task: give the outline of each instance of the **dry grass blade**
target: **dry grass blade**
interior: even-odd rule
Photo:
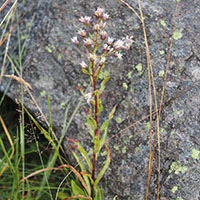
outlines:
[[[151,62],[149,49],[147,37],[145,27],[142,9],[141,6],[140,0],[138,0],[138,4],[140,12],[143,31],[145,43],[146,54],[147,60],[148,74],[149,86],[150,104],[150,143],[149,162],[149,168],[147,184],[146,192],[145,196],[145,200],[147,200],[150,182],[151,175],[152,169],[152,160],[153,158],[152,153],[152,149],[151,145],[152,141],[152,109],[151,90],[151,81],[153,86],[153,91],[155,106],[155,110],[157,111],[158,109],[156,89],[155,84],[152,66]],[[159,125],[159,119],[158,112],[156,112],[156,130],[158,142],[158,186],[157,193],[159,196],[160,180],[160,144]],[[159,198],[160,197],[156,198],[159,199]]]
[[[149,150],[150,148],[149,155],[149,168],[147,184],[146,192],[145,196],[145,200],[147,200],[149,187],[150,183],[151,174],[152,168],[152,90],[151,88],[153,84],[153,93],[155,105],[156,115],[156,125],[157,130],[156,133],[158,140],[158,193],[159,195],[160,177],[160,146],[159,127],[159,116],[157,111],[158,111],[157,97],[155,84],[152,66],[150,56],[149,48],[148,43],[145,26],[144,21],[143,14],[141,6],[140,0],[138,0],[138,5],[140,13],[140,17],[139,18],[142,24],[142,27],[144,36],[146,53],[147,63],[148,74],[149,88],[149,100],[150,104],[149,108],[150,118],[150,137],[149,141],[150,145]],[[123,3],[127,6],[135,13],[134,9],[126,3],[125,2]]]
[[[74,167],[70,165],[65,164],[63,165],[62,165],[57,168],[56,169],[55,171],[60,169],[64,167],[65,167],[71,170],[72,172],[73,170],[73,172],[77,177],[87,192],[89,196],[90,195],[90,191],[89,193],[87,186],[82,178],[80,174]]]
[[[1,116],[0,117],[0,121],[4,130],[6,134],[10,144],[12,148],[12,151],[9,157],[11,159],[12,158],[15,151],[13,142],[11,137],[5,124]],[[7,167],[6,164],[2,169],[0,173],[0,178],[1,176],[4,172]]]
[[[31,177],[36,175],[42,172],[49,171],[50,170],[54,170],[58,168],[52,167],[51,168],[47,168],[38,170],[30,174],[19,181],[19,185],[20,184],[24,181]]]
[[[92,200],[92,198],[90,197],[86,197],[82,195],[76,195],[78,196],[69,197],[62,199],[64,200],[68,200],[75,199],[79,198]]]
[[[23,79],[18,77],[14,75],[4,75],[4,77],[12,78],[13,79],[22,84],[31,89],[32,89],[31,85]]]
[[[128,3],[123,0],[119,0],[124,4],[133,12],[134,12],[134,13],[139,19],[141,22],[141,18],[138,14],[133,7],[131,7]]]
[[[33,96],[29,88],[29,87],[26,86],[28,85],[25,85],[26,89],[32,100],[38,110],[42,117],[42,118],[48,127],[50,127],[49,123],[47,119],[39,106],[37,102]],[[15,70],[15,71],[20,78],[22,78],[19,76],[21,76],[19,72],[13,62],[11,58],[9,58],[11,57],[7,55],[8,59],[10,62],[12,66]],[[52,127],[51,130],[56,141],[59,142],[57,137],[53,130],[52,131]],[[60,148],[64,155],[66,155],[66,154],[62,146],[58,147]]]
[[[156,90],[153,73],[152,67],[149,50],[144,21],[140,0],[138,0],[138,5],[140,13],[140,18],[136,12],[129,4],[122,0],[119,0],[123,3],[136,14],[136,15],[140,20],[141,21],[143,30],[145,43],[146,51],[147,62],[148,72],[149,88],[149,92],[150,98],[149,96],[150,106],[150,115],[149,113],[150,121],[150,142],[149,163],[149,169],[147,182],[147,186],[145,196],[145,200],[147,200],[150,182],[151,175],[152,169],[152,161],[156,146],[156,141],[158,141],[158,175],[157,196],[157,200],[159,200],[160,180],[160,138],[159,129],[160,115],[161,113],[164,96],[164,92],[166,87],[166,82],[168,70],[171,54],[171,50],[173,42],[173,36],[170,43],[170,44],[165,74],[162,91],[161,96],[160,106],[158,110],[157,97]],[[151,83],[153,86],[153,92],[155,105],[156,121],[156,131],[154,139],[153,152],[152,154],[152,114],[153,114],[152,110]],[[171,33],[174,33],[176,21],[178,10],[178,2],[176,5],[175,15],[174,19],[173,32]],[[121,132],[124,130],[120,131]]]
[[[11,0],[6,0],[4,4],[0,7],[0,12],[3,10],[10,1]]]

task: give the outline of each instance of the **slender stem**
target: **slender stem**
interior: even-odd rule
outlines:
[[[95,111],[94,115],[96,124],[95,132],[94,141],[94,145],[93,160],[92,176],[92,178],[95,183],[95,172],[96,158],[96,154],[95,150],[96,148],[95,144],[96,144],[95,140],[98,133],[98,114],[97,116],[98,110],[98,102],[97,95],[98,94],[94,94],[95,101]],[[96,89],[96,85],[95,72],[95,68],[94,61],[92,61],[92,71],[93,87],[93,92],[95,93]],[[94,184],[91,184],[91,196],[93,200],[94,194]]]

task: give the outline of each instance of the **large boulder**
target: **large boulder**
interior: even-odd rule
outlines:
[[[81,27],[78,17],[93,14],[97,7],[103,7],[110,16],[106,29],[109,35],[115,39],[119,39],[128,35],[134,35],[134,44],[129,50],[123,53],[123,60],[112,59],[108,60],[103,76],[110,74],[111,80],[107,83],[103,99],[104,111],[100,120],[104,120],[114,105],[117,105],[116,113],[110,125],[109,134],[109,144],[112,154],[111,164],[104,177],[104,185],[106,193],[106,200],[112,199],[115,195],[119,195],[117,199],[126,200],[143,200],[146,189],[148,171],[149,137],[149,117],[149,100],[148,77],[145,47],[142,26],[136,15],[126,6],[119,1],[111,0],[106,1],[80,0],[41,0],[33,23],[27,48],[27,53],[23,67],[23,77],[32,87],[32,93],[42,110],[48,118],[49,109],[47,99],[47,89],[51,100],[53,123],[55,132],[59,138],[62,128],[65,109],[70,102],[70,114],[74,110],[81,96],[77,88],[78,83],[85,89],[88,83],[87,77],[82,74],[80,63],[84,58],[80,51],[72,44],[71,39]],[[200,89],[200,31],[200,0],[188,0],[179,2],[178,15],[166,88],[160,123],[161,157],[161,175],[160,200],[200,200]],[[173,25],[173,20],[176,4],[175,0],[150,0],[141,2],[146,28],[158,99],[159,103],[163,82],[163,73],[165,69]],[[76,115],[66,135],[70,138],[77,139],[89,150],[90,139],[85,122],[85,114],[83,110],[83,106],[88,107],[87,102],[85,101]],[[157,184],[157,165],[158,155],[156,150],[154,158],[150,188],[149,199],[155,199]],[[38,112],[29,95],[25,93],[25,104],[31,112]],[[7,93],[11,98],[15,99],[18,85],[13,81]],[[131,6],[139,13],[137,1],[130,1]],[[7,79],[3,79],[0,89],[5,91]],[[152,124],[156,125],[156,120],[154,116]]]

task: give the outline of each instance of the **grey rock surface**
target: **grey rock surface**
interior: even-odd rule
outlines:
[[[108,83],[103,98],[104,110],[102,120],[106,118],[113,106],[117,105],[115,116],[110,125],[109,137],[112,138],[109,143],[112,154],[112,161],[103,181],[106,193],[106,200],[112,199],[115,195],[119,195],[117,199],[124,200],[143,200],[146,188],[148,169],[149,138],[148,123],[149,105],[148,79],[145,50],[142,27],[134,13],[119,1],[109,0],[105,1],[81,0],[41,0],[39,8],[35,11],[36,15],[30,36],[27,53],[23,67],[23,78],[31,84],[33,95],[44,113],[48,116],[48,105],[45,91],[48,90],[52,106],[53,124],[56,134],[60,135],[64,118],[65,107],[71,102],[70,114],[71,114],[81,97],[76,86],[80,84],[86,87],[88,83],[87,77],[81,74],[80,63],[84,58],[76,47],[72,44],[71,39],[77,32],[81,26],[78,20],[80,16],[92,15],[97,7],[103,7],[110,16],[106,30],[111,37],[119,39],[128,35],[134,35],[134,43],[130,50],[123,53],[123,60],[112,59],[107,62],[105,74],[110,73],[111,79]],[[181,0],[179,6],[175,39],[173,45],[163,109],[161,116],[160,130],[161,148],[161,177],[160,200],[200,200],[200,194],[200,83],[200,0]],[[141,2],[144,15],[158,98],[160,99],[163,81],[162,72],[165,68],[176,4],[175,0],[150,0]],[[84,102],[66,135],[71,138],[79,140],[89,148],[88,132],[84,120],[83,106],[87,106],[87,102]],[[157,153],[156,151],[151,181],[149,199],[154,200],[156,196],[157,180]],[[25,93],[25,105],[33,112],[38,112],[27,93]],[[13,81],[7,94],[14,99],[19,86]],[[127,1],[139,13],[137,1]],[[5,90],[8,79],[3,79],[0,89]],[[132,124],[134,125],[124,131],[119,132]],[[138,72],[138,64],[143,69]]]

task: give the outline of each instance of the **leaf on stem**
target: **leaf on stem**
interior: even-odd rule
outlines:
[[[99,173],[95,181],[94,186],[95,188],[99,182],[105,173],[105,172],[109,166],[110,165],[111,155],[110,151],[106,143],[107,158],[104,165],[102,169]]]

